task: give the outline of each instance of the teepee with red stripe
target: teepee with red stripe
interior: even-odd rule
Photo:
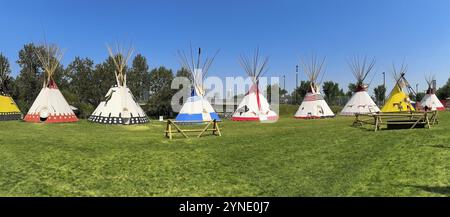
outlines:
[[[53,78],[55,72],[63,55],[62,51],[55,45],[49,45],[45,44],[42,50],[37,50],[36,54],[44,69],[44,78],[43,87],[25,117],[24,120],[28,122],[43,122],[47,123],[70,122],[76,122],[78,119],[60,91]]]
[[[375,66],[375,57],[368,63],[366,57],[362,58],[355,56],[349,64],[353,74],[357,81],[356,86],[354,93],[350,99],[346,104],[340,114],[344,116],[352,116],[356,114],[368,114],[373,113],[380,112],[379,108],[372,99],[367,92],[369,85],[365,84],[364,81]]]
[[[320,92],[320,86],[317,82],[318,77],[323,73],[323,69],[325,61],[324,57],[322,61],[317,60],[317,58],[313,55],[311,59],[311,62],[307,63],[302,60],[302,64],[306,75],[308,76],[310,83],[310,87],[308,91],[294,117],[300,119],[309,119],[324,118],[335,117],[335,115],[330,108],[324,99]]]
[[[436,81],[434,75],[426,78],[426,81],[428,85],[428,88],[426,94],[423,98],[420,103],[421,107],[425,110],[437,110],[441,111],[445,110],[445,108],[436,95]]]
[[[245,56],[241,56],[240,61],[241,65],[252,80],[253,84],[246,95],[242,100],[237,108],[237,110],[233,113],[232,118],[233,121],[266,121],[268,120],[273,121],[278,119],[278,115],[273,111],[271,110],[270,105],[267,100],[265,96],[260,91],[258,86],[260,77],[267,71],[266,68],[268,61],[267,57],[261,62],[259,58],[259,49],[256,49],[254,57],[252,61]]]

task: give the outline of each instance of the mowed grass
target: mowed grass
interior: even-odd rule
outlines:
[[[224,121],[221,125],[223,137],[212,136],[184,139],[179,135],[171,141],[163,137],[164,125],[156,120],[146,125],[130,126],[116,126],[95,124],[85,121],[69,124],[34,124],[17,121],[0,122],[0,196],[450,196],[450,112],[439,112],[440,123],[431,129],[397,130],[384,130],[377,132],[350,126],[354,118],[341,117],[319,120],[295,120],[291,114],[282,116],[278,122],[272,124]]]

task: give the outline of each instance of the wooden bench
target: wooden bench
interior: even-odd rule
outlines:
[[[168,120],[166,123],[165,136],[170,139],[172,139],[174,133],[181,133],[185,138],[189,138],[188,133],[196,132],[200,132],[197,136],[197,138],[201,137],[204,133],[208,131],[212,131],[212,135],[214,135],[221,136],[221,132],[219,126],[219,121],[214,120],[208,121],[204,121],[200,122],[198,121],[192,122],[180,121]],[[182,125],[190,126],[190,129],[182,129],[181,126]],[[200,126],[203,128],[192,129],[192,126]]]
[[[432,128],[430,127],[438,122],[437,115],[437,111],[432,111],[428,112],[422,112],[388,113],[384,113],[362,114],[355,114],[355,119],[352,126],[363,126],[367,124],[374,126],[374,132],[380,129],[382,125],[386,125],[388,129],[402,129],[407,128],[411,129],[420,127],[425,128],[423,127]]]

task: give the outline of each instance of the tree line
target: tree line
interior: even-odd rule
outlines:
[[[102,100],[110,87],[116,83],[114,75],[115,66],[111,57],[106,58],[103,62],[96,64],[89,57],[76,57],[65,67],[61,65],[57,68],[54,78],[62,93],[70,104],[78,108],[79,118],[87,118]],[[171,99],[177,90],[171,89],[171,83],[174,78],[179,76],[190,77],[188,70],[180,69],[174,74],[172,70],[162,66],[150,69],[146,57],[138,53],[131,62],[130,66],[125,69],[127,76],[127,85],[149,117],[155,117],[162,115],[169,117],[174,116],[171,106]],[[36,54],[38,52],[46,52],[43,47],[31,43],[23,46],[19,53],[17,63],[20,68],[18,76],[14,79],[11,75],[10,63],[4,55],[0,54],[0,77],[1,91],[10,94],[15,100],[22,112],[28,111],[42,87],[44,76],[43,68]],[[355,90],[357,86],[351,82],[348,86],[348,91],[344,92],[337,82],[327,81],[321,86],[325,99],[331,106],[342,106]],[[310,87],[309,81],[301,81],[299,86],[290,94],[285,90],[280,88],[279,92],[282,97],[280,103],[300,104]],[[386,90],[382,84],[373,89],[375,102],[380,105],[385,100]],[[450,97],[450,77],[446,84],[437,90],[437,95],[441,100]],[[270,95],[270,85],[266,89],[266,94]],[[418,98],[423,97],[424,93],[418,93]]]
[[[60,90],[70,105],[78,108],[79,118],[87,118],[101,101],[104,100],[104,96],[112,85],[116,84],[114,73],[115,68],[113,60],[110,56],[101,63],[95,64],[94,61],[87,57],[77,57],[65,67],[61,65],[56,69],[54,79]],[[163,115],[167,117],[173,117],[170,100],[177,90],[171,90],[171,83],[174,77],[172,70],[162,66],[150,70],[147,59],[142,54],[137,54],[132,61],[130,66],[125,69],[127,76],[127,85],[130,89],[145,111],[150,116],[155,116]],[[22,112],[27,112],[42,88],[44,76],[44,72],[43,67],[36,54],[38,52],[46,52],[43,47],[31,43],[26,45],[19,51],[17,63],[20,68],[19,73],[15,79],[11,75],[10,63],[4,55],[0,54],[0,79],[2,91],[11,95]],[[181,69],[176,72],[176,76],[180,76],[189,77],[188,71]]]

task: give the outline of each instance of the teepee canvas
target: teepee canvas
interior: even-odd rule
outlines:
[[[364,81],[373,68],[375,64],[375,58],[369,63],[367,64],[366,58],[362,59],[355,57],[351,63],[349,64],[353,74],[357,80],[355,92],[350,99],[346,104],[340,114],[341,115],[351,116],[357,114],[365,114],[379,112],[380,110],[369,95],[367,91],[368,85],[364,84]]]
[[[268,60],[267,56],[261,63],[259,56],[259,49],[256,49],[255,54],[252,61],[245,56],[241,56],[240,61],[241,65],[251,79],[253,83],[248,92],[244,97],[233,114],[231,119],[234,121],[273,121],[278,119],[278,115],[273,111],[271,110],[270,105],[265,97],[259,89],[259,80],[266,71]]]
[[[428,86],[428,88],[426,94],[423,98],[420,103],[421,107],[425,110],[441,110],[439,111],[445,110],[445,109],[444,105],[440,102],[435,93],[435,90],[436,88],[434,76],[431,76],[427,78],[426,79]]]
[[[206,91],[204,88],[203,83],[209,69],[214,60],[216,55],[214,55],[211,59],[207,58],[202,63],[201,58],[201,48],[198,49],[197,60],[193,57],[193,52],[191,46],[191,51],[189,57],[185,52],[179,51],[178,53],[182,67],[190,73],[190,78],[192,86],[191,94],[183,105],[180,111],[176,117],[176,121],[183,122],[198,122],[215,120],[220,121],[220,118],[213,108],[209,102],[205,97]]]
[[[9,64],[7,61],[4,61],[3,64],[0,64],[0,121],[9,120],[18,120],[22,118],[22,115],[18,107],[10,95],[7,94],[6,85],[7,87],[6,83],[11,79],[10,75]],[[3,57],[1,53],[0,56],[2,56]]]
[[[394,87],[381,110],[383,112],[398,112],[415,111],[415,110],[408,95],[405,91],[406,88],[411,89],[409,84],[404,76],[408,68],[404,65],[402,65],[399,72],[394,65],[393,70],[393,74],[396,80],[396,83]]]
[[[295,118],[302,119],[306,119],[325,118],[334,117],[335,115],[330,108],[324,99],[320,92],[320,86],[317,82],[318,77],[323,73],[323,68],[325,61],[324,57],[322,61],[318,61],[316,57],[313,56],[310,63],[306,63],[305,61],[301,61],[306,75],[309,77],[310,87],[300,106],[294,116]]]
[[[114,70],[117,84],[109,89],[104,100],[100,102],[100,103],[91,115],[88,120],[92,122],[107,124],[122,124],[126,125],[147,123],[149,120],[145,113],[135,99],[132,93],[126,84],[126,75],[125,70],[128,59],[131,57],[133,51],[131,48],[127,51],[117,45],[115,53],[109,46],[108,48],[109,54],[113,61],[116,69]]]
[[[70,122],[76,122],[78,119],[53,80],[53,76],[59,65],[63,54],[61,50],[55,45],[49,45],[45,44],[43,50],[36,52],[36,54],[40,61],[45,72],[44,77],[43,87],[25,117],[24,120],[28,122],[43,122],[47,123]]]

